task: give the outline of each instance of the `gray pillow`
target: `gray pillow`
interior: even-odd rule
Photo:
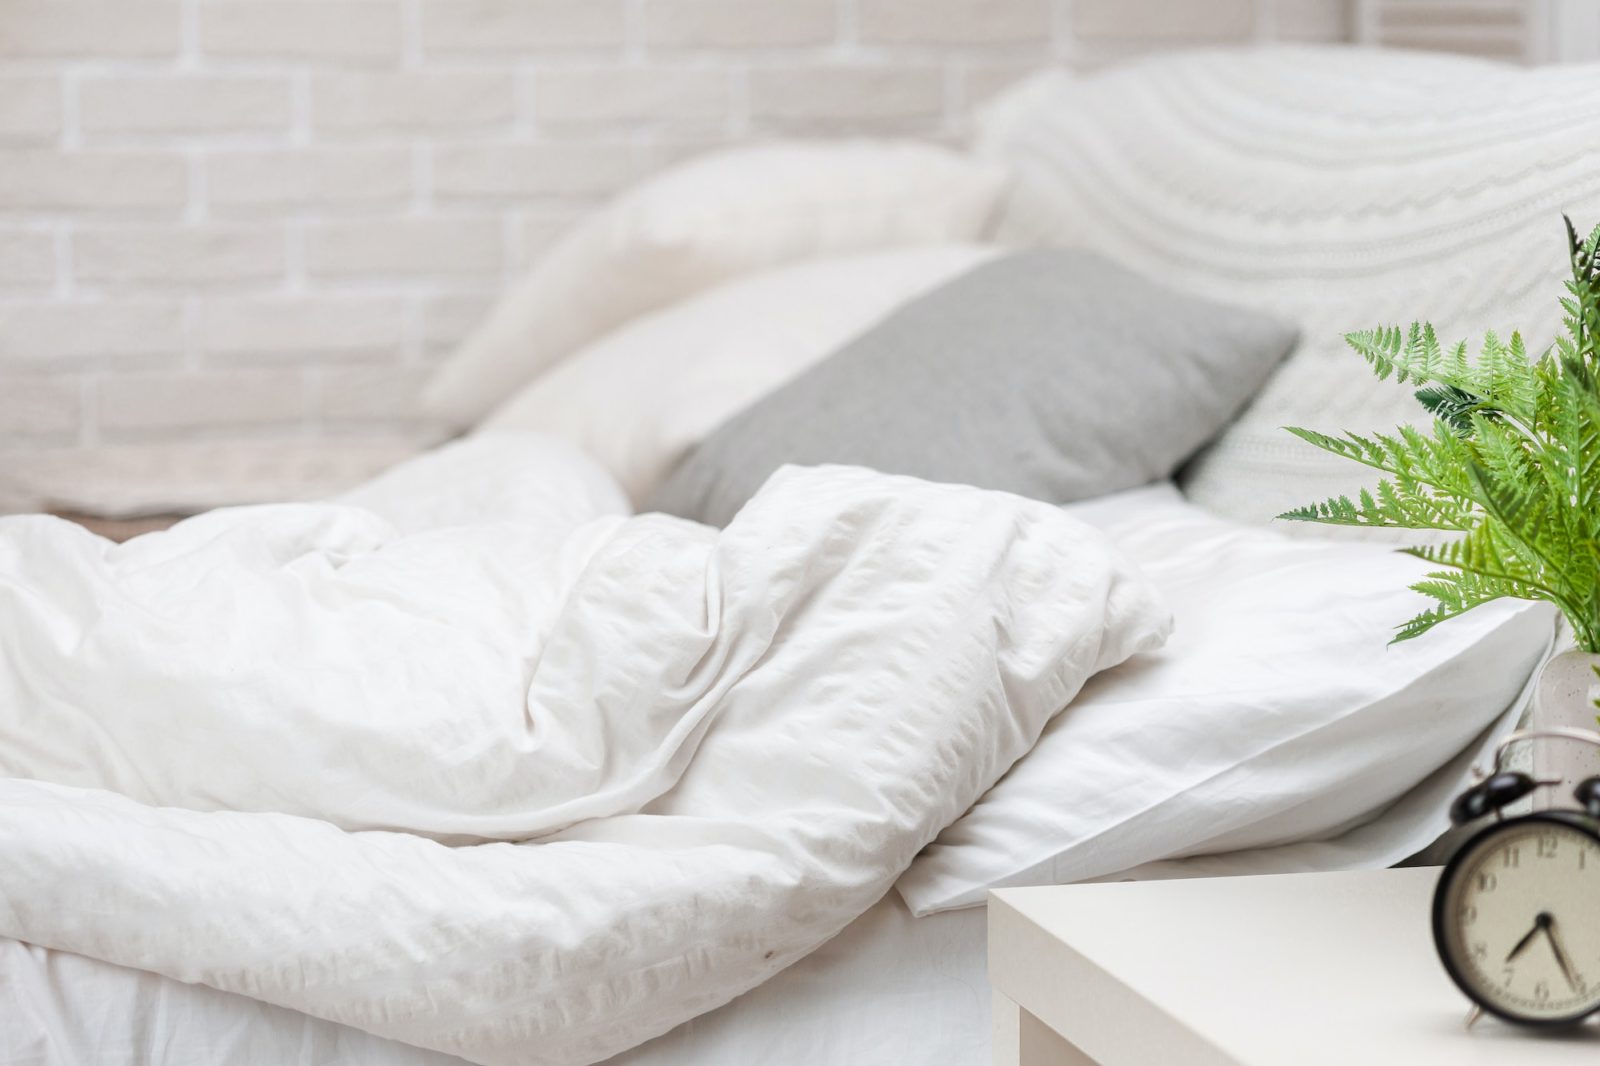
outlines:
[[[721,527],[780,465],[839,463],[1011,492],[1057,504],[1130,488],[1170,475],[1233,417],[1294,345],[1296,330],[1260,314],[1175,293],[1089,252],[1059,249],[1022,252],[989,262],[904,306],[833,355],[723,424],[686,458],[656,493],[651,508]]]

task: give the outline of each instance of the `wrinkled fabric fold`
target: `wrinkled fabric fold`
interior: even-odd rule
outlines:
[[[621,517],[604,491],[576,506],[544,441],[484,439],[341,503],[222,511],[118,548],[40,517],[0,524],[0,934],[245,995],[483,1063],[579,1063],[600,1060],[726,1001],[816,947],[880,897],[917,852],[1017,760],[1090,675],[1164,639],[1170,619],[1150,586],[1093,530],[1047,506],[1015,497],[844,468],[783,469],[724,532],[661,516]],[[413,499],[486,465],[522,482],[429,513]]]

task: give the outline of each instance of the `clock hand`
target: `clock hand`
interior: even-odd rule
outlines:
[[[1565,952],[1562,948],[1554,928],[1554,923],[1553,919],[1543,926],[1546,932],[1548,940],[1561,970],[1570,987],[1575,991],[1579,991],[1579,985],[1575,977]]]
[[[1506,957],[1505,961],[1510,962],[1525,950],[1541,930],[1545,929],[1545,922],[1537,920],[1530,930],[1512,949]]]

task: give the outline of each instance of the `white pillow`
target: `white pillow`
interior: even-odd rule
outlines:
[[[1034,749],[915,861],[897,887],[917,914],[979,903],[993,886],[1077,882],[1180,856],[1234,852],[1335,836],[1396,800],[1463,751],[1518,698],[1551,641],[1553,616],[1544,606],[1508,600],[1486,605],[1411,641],[1386,647],[1394,628],[1428,603],[1407,588],[1429,565],[1371,544],[1300,540],[1212,516],[1164,485],[1069,508],[1075,516],[1101,527],[1167,598],[1175,614],[1175,630],[1165,647],[1095,676],[1047,729]]]
[[[554,542],[595,518],[633,513],[615,480],[587,454],[563,440],[535,434],[490,433],[457,440],[423,452],[336,496],[333,501],[369,510],[381,516],[404,533],[513,520],[537,527]]]
[[[590,341],[636,317],[739,274],[815,256],[902,245],[978,239],[996,207],[1005,182],[1003,169],[938,147],[910,142],[855,142],[783,143],[718,152],[683,164],[639,185],[563,238],[500,302],[435,375],[423,396],[426,413],[460,427],[473,422],[514,389]]]
[[[647,499],[685,453],[726,420],[824,358],[900,306],[1004,251],[996,246],[939,245],[812,261],[733,281],[620,328],[533,381],[481,424],[484,430],[529,430],[558,435],[583,447],[614,475],[637,506]]]

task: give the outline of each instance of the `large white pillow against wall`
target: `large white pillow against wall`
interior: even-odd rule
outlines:
[[[615,476],[636,505],[642,504],[689,450],[732,416],[830,354],[904,304],[1003,252],[996,246],[944,245],[901,249],[801,263],[730,282],[620,328],[534,380],[481,423],[480,430],[527,430],[556,435],[582,446]]]
[[[1400,51],[1297,47],[1168,54],[1084,78],[1045,75],[1005,94],[980,123],[978,154],[1004,162],[1016,180],[996,228],[1001,240],[1088,248],[1194,294],[1265,311],[1300,326],[1302,342],[1244,412],[1184,473],[1184,491],[1213,511],[1258,523],[1295,506],[1370,485],[1369,471],[1318,450],[1282,431],[1284,425],[1363,432],[1429,420],[1408,389],[1378,378],[1341,340],[1348,331],[1429,318],[1446,341],[1469,339],[1475,352],[1484,330],[1522,329],[1530,350],[1542,350],[1560,330],[1561,283],[1569,272],[1561,211],[1585,229],[1600,221],[1600,64],[1523,68],[1471,58]]]
[[[1095,676],[1010,772],[917,858],[897,886],[917,914],[980,903],[990,887],[1087,881],[1181,856],[1235,853],[1333,837],[1375,816],[1455,758],[1515,704],[1553,639],[1553,614],[1543,605],[1508,600],[1485,605],[1412,641],[1388,646],[1394,627],[1431,603],[1408,589],[1431,565],[1376,545],[1299,539],[1217,518],[1163,485],[1069,507],[1073,515],[1100,527],[1158,588],[1174,610],[1174,631],[1165,646]],[[1325,857],[1336,865],[1354,861],[1348,853],[1330,851]]]
[[[813,257],[895,246],[975,240],[983,234],[1005,186],[1004,168],[937,147],[906,141],[782,142],[714,153],[683,164],[641,184],[570,232],[511,290],[439,370],[425,391],[424,407],[431,416],[458,427],[470,425],[519,386],[589,342],[635,318],[741,274]]]

